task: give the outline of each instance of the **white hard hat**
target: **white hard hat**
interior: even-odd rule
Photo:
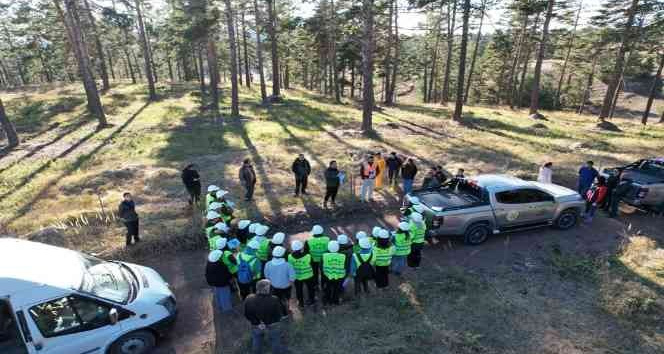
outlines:
[[[255,239],[253,239],[246,245],[250,248],[257,250],[260,246],[259,242]]]
[[[417,212],[421,214],[424,210],[424,206],[421,204],[417,204],[413,206],[413,209]]]
[[[222,249],[226,246],[227,242],[227,239],[222,237],[222,238],[217,239],[215,244],[215,248],[218,250]]]
[[[381,229],[377,237],[383,239],[388,239],[389,237],[389,232],[387,230],[383,229]]]
[[[274,234],[272,238],[271,243],[276,244],[283,244],[285,238],[285,234],[282,232],[278,232]]]
[[[379,226],[375,226],[372,230],[372,236],[374,237],[378,237],[379,233],[380,233],[381,229]]]
[[[356,233],[355,237],[359,240],[363,238],[367,238],[367,236],[366,232],[362,231],[360,231]]]
[[[217,198],[223,198],[226,194],[230,193],[228,191],[224,190],[218,190],[215,195],[216,195]]]
[[[227,225],[223,222],[220,222],[214,225],[215,229],[216,229],[223,232],[228,232],[229,229]]]
[[[238,228],[242,230],[243,229],[247,228],[251,223],[251,221],[249,220],[240,220],[238,223]],[[251,231],[250,229],[249,231]]]
[[[336,241],[330,241],[328,244],[328,248],[329,252],[333,252],[332,253],[340,251],[339,250],[339,243]]]
[[[366,249],[371,248],[371,243],[369,239],[367,238],[363,238],[359,240],[359,245],[362,249]]]
[[[214,192],[219,190],[220,188],[215,185],[210,185],[209,187],[208,185],[207,191],[210,192]]]
[[[210,211],[206,214],[206,218],[209,220],[220,218],[221,216],[220,214],[214,211]]]
[[[304,245],[304,243],[303,242],[299,240],[296,240],[291,242],[291,249],[294,251],[299,251],[303,249]]]
[[[218,250],[214,250],[210,252],[208,256],[208,261],[211,262],[217,262],[222,257],[223,253],[222,251]]]
[[[403,231],[408,231],[410,229],[410,225],[406,222],[400,222],[398,226],[399,229]]]
[[[422,214],[416,212],[411,214],[410,215],[410,219],[411,219],[415,222],[419,223],[422,222],[423,219]]]
[[[260,225],[258,228],[257,226],[255,231],[256,235],[263,236],[268,232],[269,228],[268,226],[264,225]]]
[[[412,203],[410,204],[416,205],[420,204],[420,202],[419,198],[415,196],[410,196],[412,197],[409,197],[410,202]]]
[[[251,223],[248,227],[249,234],[250,233],[255,233],[257,229],[258,225],[259,226],[261,225],[258,223]]]
[[[208,210],[212,211],[215,210],[219,209],[224,205],[221,203],[217,202],[213,202],[208,206]]]
[[[348,236],[344,234],[341,234],[337,236],[337,239],[336,239],[339,244],[340,245],[344,245],[348,244]]]
[[[284,256],[285,252],[285,248],[281,246],[277,246],[273,249],[272,254],[273,257],[277,257],[279,258]]]
[[[322,234],[324,230],[323,230],[322,226],[318,225],[314,225],[311,231],[311,234],[316,235]]]

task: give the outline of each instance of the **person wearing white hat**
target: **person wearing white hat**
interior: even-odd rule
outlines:
[[[292,285],[295,280],[295,270],[293,266],[284,259],[286,249],[281,246],[276,246],[272,252],[272,258],[266,265],[264,271],[265,278],[271,282],[273,290],[273,294],[277,296],[286,310],[289,308],[288,303],[291,296],[291,291]]]
[[[295,271],[295,283],[296,295],[298,302],[298,306],[304,307],[304,287],[306,284],[308,296],[308,301],[305,305],[313,305],[315,302],[315,285],[313,281],[313,272],[311,255],[305,251],[303,242],[299,240],[291,241],[291,254],[287,256],[288,261],[293,267]]]
[[[208,211],[205,215],[205,233],[208,238],[212,237],[212,235],[214,231],[214,226],[218,223],[222,221],[221,216],[218,212],[214,211]]]
[[[362,231],[360,231],[356,233],[355,236],[356,241],[353,246],[353,251],[354,253],[358,253],[361,251],[361,247],[359,245],[359,241],[364,238],[368,238],[366,232]]]
[[[231,201],[226,200],[226,196],[229,192],[225,190],[221,190],[216,191],[215,195],[217,198],[217,202],[220,204],[218,208],[222,218],[226,223],[230,223],[233,217],[233,212],[234,212]]]
[[[223,258],[224,258],[224,252],[220,250],[214,250],[209,253],[207,261],[205,274],[207,282],[213,289],[217,306],[222,313],[226,313],[231,311],[232,307],[230,287],[232,280],[232,274]]]
[[[340,297],[343,282],[347,275],[346,260],[346,256],[338,251],[340,247],[338,241],[330,241],[328,244],[328,252],[324,253],[322,257],[322,272],[325,279],[323,287],[324,287],[324,291],[323,304],[328,305],[326,304],[338,305],[340,302]]]
[[[351,274],[354,278],[355,290],[355,296],[359,295],[362,289],[368,294],[369,292],[369,281],[374,279],[375,271],[374,265],[375,261],[371,243],[367,237],[365,237],[360,239],[358,243],[360,248],[359,253],[355,253],[352,255],[351,268]]]
[[[255,228],[255,233],[256,235],[255,239],[259,242],[259,247],[256,254],[258,258],[262,262],[263,268],[270,257],[270,240],[265,236],[270,228],[265,225],[260,225]]]
[[[206,205],[205,203],[206,208],[208,208],[210,204],[216,201],[217,201],[216,192],[220,189],[218,186],[214,185],[210,185],[207,189],[206,200]]]
[[[337,241],[340,247],[339,252],[345,255],[346,257],[346,263],[347,267],[345,268],[349,269],[350,263],[351,258],[353,253],[353,244],[349,237],[345,234],[341,234],[337,236]]]
[[[385,289],[389,284],[389,272],[391,261],[395,251],[395,247],[391,243],[389,232],[386,230],[379,230],[377,241],[372,250],[374,255],[374,265],[375,273],[374,280],[378,289]]]
[[[249,235],[249,226],[252,222],[249,220],[240,220],[234,219],[231,223],[231,228],[234,235],[240,242],[242,248],[244,248],[249,240],[250,240]]]
[[[419,268],[421,261],[421,254],[424,247],[426,232],[426,224],[421,213],[415,212],[410,215],[410,222],[409,222],[412,239],[411,252],[408,256],[407,260],[408,266],[416,269]]]
[[[216,245],[218,240],[222,238],[227,239],[223,237],[228,235],[228,228],[226,224],[222,222],[218,222],[213,226],[211,231],[208,235],[208,240],[210,251],[217,249]]]
[[[271,255],[273,251],[277,246],[281,246],[285,248],[287,247],[284,243],[286,236],[283,232],[276,232],[272,237],[270,241],[269,247],[269,251],[270,255]],[[286,253],[284,257],[283,258],[287,259],[288,254],[287,250]]]
[[[394,257],[393,255],[391,266],[392,273],[398,276],[401,274],[406,262],[406,259],[411,252],[412,239],[410,231],[410,225],[406,222],[400,222],[397,229],[393,234],[393,241],[395,248]]]
[[[312,266],[314,274],[314,284],[318,287],[323,285],[324,279],[321,274],[321,267],[322,257],[325,252],[327,252],[328,243],[330,242],[330,238],[326,235],[324,233],[322,226],[318,225],[313,225],[311,232],[311,237],[306,241],[305,248],[306,252],[310,253],[312,258]]]
[[[411,213],[416,212],[420,212],[420,214],[422,209],[423,211],[423,208],[420,201],[418,197],[414,196],[409,196],[407,198],[409,206],[403,213],[405,217],[409,217]]]
[[[248,295],[256,291],[256,283],[262,276],[262,263],[256,256],[256,252],[259,247],[259,242],[253,238],[238,256],[238,264],[237,279],[241,298],[244,300]]]

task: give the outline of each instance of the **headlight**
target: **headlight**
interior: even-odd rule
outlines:
[[[164,298],[157,302],[157,304],[163,306],[171,315],[175,314],[177,310],[176,303],[175,299],[173,297],[169,296]]]

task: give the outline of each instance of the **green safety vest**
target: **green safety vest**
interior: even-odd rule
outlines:
[[[328,244],[330,240],[328,236],[321,235],[319,236],[313,237],[307,240],[309,246],[309,250],[313,260],[313,262],[319,263],[324,253],[328,252]]]
[[[410,230],[412,238],[412,243],[425,243],[426,225],[423,221],[423,225],[422,227],[418,227],[415,222],[411,221],[410,224]]]
[[[209,192],[206,196],[206,211],[209,208],[210,204],[216,201],[218,199],[210,193]]]
[[[210,250],[211,251],[215,250],[216,248],[217,239],[218,240],[222,238],[222,236],[220,235],[215,235],[209,238],[208,237],[208,242]]]
[[[214,236],[214,226],[210,226],[206,228],[205,229],[205,233],[208,238],[210,238]]]
[[[269,257],[270,250],[269,246],[270,242],[270,240],[266,238],[264,238],[260,243],[259,247],[256,253],[257,257],[262,261],[267,261]]]
[[[394,246],[389,246],[391,247],[385,248],[376,247],[372,249],[374,256],[374,262],[376,266],[389,266],[391,263],[392,256],[394,253]]]
[[[313,270],[311,266],[311,255],[307,254],[300,258],[295,258],[292,254],[288,256],[288,261],[293,267],[295,271],[295,276],[296,280],[300,280],[300,281],[308,279],[313,277]]]
[[[244,261],[248,263],[253,275],[253,280],[258,280],[262,277],[260,268],[256,269],[256,264],[258,260],[256,256],[247,254],[247,253],[242,252],[239,254],[239,258]],[[239,260],[238,262],[238,267],[239,265]]]
[[[412,237],[406,239],[406,235],[402,231],[395,234],[394,244],[395,250],[394,255],[399,256],[405,256],[409,255],[411,251]]]
[[[357,253],[352,255],[354,259],[356,264],[356,268],[359,268],[362,263],[366,263],[369,258],[371,258],[371,260],[370,264],[373,265],[375,264],[375,257],[371,257],[373,256],[373,251],[372,253],[363,254]]]
[[[322,255],[323,269],[323,273],[328,279],[333,280],[343,279],[346,275],[346,270],[345,265],[346,255],[339,253],[325,253]]]
[[[237,273],[238,269],[238,267],[237,263],[235,263],[231,262],[230,257],[233,253],[227,250],[226,250],[223,252],[223,256],[222,258],[223,262],[227,267],[228,268],[230,273],[233,274]]]

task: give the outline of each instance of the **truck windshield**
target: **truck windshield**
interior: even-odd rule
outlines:
[[[642,162],[639,168],[640,172],[664,178],[664,161],[654,160],[647,160]]]
[[[83,278],[79,290],[115,302],[122,303],[126,303],[129,299],[134,289],[133,280],[131,277],[127,277],[121,268],[121,264],[108,262],[86,255],[81,255],[84,268]]]

